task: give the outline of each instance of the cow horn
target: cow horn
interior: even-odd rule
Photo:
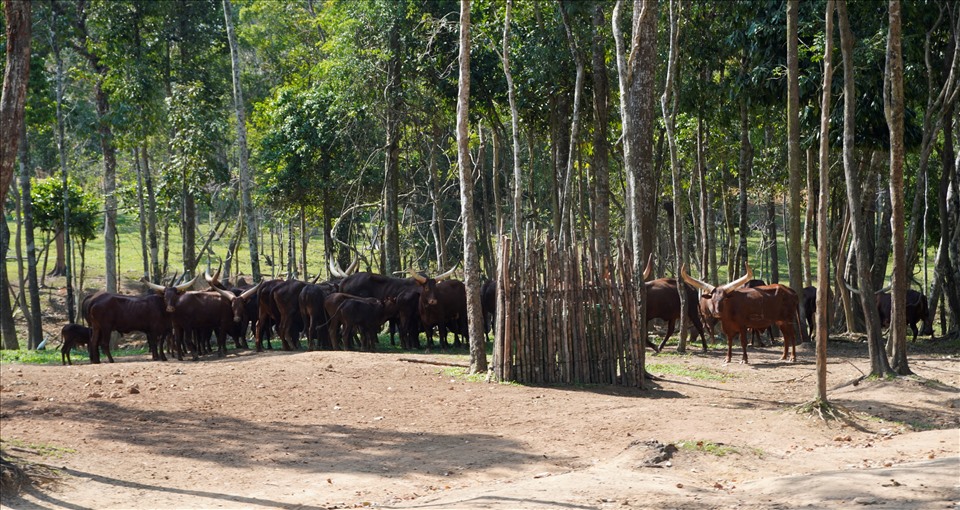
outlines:
[[[179,285],[175,287],[177,292],[184,292],[191,288],[198,279],[199,279],[200,275],[199,274],[190,281],[184,284]]]
[[[441,274],[435,277],[435,280],[439,282],[440,281],[444,280],[452,276],[456,270],[457,266],[456,265],[448,271]]]
[[[311,282],[312,284],[316,284],[316,283],[320,278],[322,274],[323,273],[319,272],[318,273],[313,279]]]
[[[715,287],[709,284],[691,277],[687,274],[686,267],[685,263],[681,268],[681,275],[684,281],[688,284],[695,288],[698,288],[708,293],[713,291]]]
[[[348,276],[354,273],[358,267],[360,260],[358,256],[346,270],[345,272],[345,276]]]
[[[162,292],[166,289],[164,286],[153,283],[146,279],[146,277],[142,277],[140,281],[143,283],[149,288],[156,291]]]
[[[411,269],[406,270],[411,276],[413,278],[419,283],[421,284],[425,284],[427,280],[422,276]]]
[[[331,275],[336,278],[344,278],[348,275],[339,267],[339,264],[335,260],[332,254],[331,254],[328,260],[328,264]]]
[[[253,287],[242,292],[239,296],[242,299],[248,299],[253,295],[254,295],[259,287],[263,282],[264,281],[262,281],[258,283]]]
[[[892,284],[891,284],[876,291],[875,290],[875,295],[879,295],[888,292],[892,289]]]
[[[858,294],[859,296],[860,292],[859,289],[857,289],[851,286],[844,278],[841,272],[839,270],[838,273],[838,278],[843,285],[847,288],[847,290],[854,294]]]
[[[746,274],[740,278],[729,283],[723,286],[723,291],[730,291],[738,289],[744,285],[753,278],[753,272],[748,263],[745,262],[746,270]]]
[[[649,279],[652,272],[653,253],[651,252],[648,258],[647,263],[642,275],[642,279],[644,282]]]
[[[222,296],[231,301],[237,297],[237,296],[230,291],[222,289],[218,287],[214,286],[211,287],[216,291]]]
[[[170,281],[170,286],[174,286],[177,280],[178,272],[176,270],[173,276]]]

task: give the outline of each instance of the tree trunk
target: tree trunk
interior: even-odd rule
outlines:
[[[770,261],[768,283],[779,283],[779,267],[777,241],[776,206],[772,192],[768,196],[767,205],[767,229],[766,236],[769,244],[768,250]]]
[[[0,259],[5,263],[0,263],[0,336],[2,336],[1,348],[15,350],[19,348],[16,330],[13,317],[13,305],[10,298],[12,290],[7,271],[6,257],[9,245],[10,237],[9,229],[6,221],[0,221]]]
[[[748,250],[747,239],[749,227],[747,191],[753,156],[753,149],[749,136],[749,120],[747,95],[741,92],[740,99],[740,151],[738,171],[739,195],[739,239],[734,270],[738,276],[745,271],[745,265],[748,260]],[[743,67],[745,73],[746,57],[743,57]],[[734,278],[734,273],[730,273],[729,278]]]
[[[164,261],[163,266],[161,266],[158,236],[158,226],[156,196],[153,185],[152,173],[150,169],[147,143],[144,141],[139,152],[142,160],[142,166],[147,203],[147,222],[148,240],[151,262],[151,278],[154,283],[159,283],[163,274],[161,268],[166,266],[166,255],[164,255]]]
[[[560,215],[562,226],[560,234],[562,245],[567,245],[571,242],[574,225],[571,212],[573,205],[573,176],[576,160],[575,156],[579,138],[581,107],[585,78],[585,58],[577,43],[570,24],[569,17],[564,6],[563,0],[558,0],[562,20],[564,25],[570,51],[575,64],[576,70],[573,111],[570,125],[569,144],[567,151],[566,165],[560,197]]]
[[[889,0],[889,21],[885,77],[884,82],[884,108],[890,133],[890,199],[892,212],[891,227],[893,243],[893,259],[891,301],[892,308],[891,313],[890,338],[893,345],[892,367],[899,375],[907,375],[911,374],[906,355],[906,293],[908,286],[904,239],[905,222],[903,197],[904,189],[904,79],[903,58],[901,46],[901,7],[900,0]]]
[[[817,217],[818,234],[817,251],[818,262],[817,269],[816,323],[816,366],[817,378],[816,389],[817,393],[816,400],[823,403],[827,403],[827,388],[826,384],[827,366],[828,314],[829,284],[829,234],[827,228],[830,192],[829,177],[829,130],[831,103],[831,87],[834,68],[832,63],[833,45],[833,22],[835,6],[834,0],[827,0],[825,19],[825,49],[823,63],[823,81],[821,107],[819,170],[820,193]]]
[[[800,160],[801,156],[799,120],[799,78],[798,55],[798,16],[799,0],[788,0],[786,8],[787,12],[787,138],[789,185],[789,225],[785,225],[788,233],[787,248],[790,287],[802,296],[803,278],[801,231],[801,188],[803,180],[801,172]],[[798,324],[799,333],[797,336],[800,341],[805,341],[806,328]],[[800,299],[799,317],[805,317],[804,299]]]
[[[802,248],[803,260],[803,287],[811,286],[813,279],[810,251],[811,238],[813,237],[813,232],[816,227],[816,212],[818,209],[818,197],[819,193],[818,188],[814,188],[814,169],[813,162],[815,153],[812,145],[806,150],[807,202],[803,231],[803,244]]]
[[[28,322],[28,349],[35,349],[43,339],[40,300],[40,291],[37,273],[37,256],[34,235],[33,213],[31,191],[31,166],[28,153],[28,142],[26,134],[26,122],[21,123],[20,142],[18,149],[20,172],[20,182],[22,197],[22,209],[26,248],[27,278],[29,301],[26,308],[29,313],[26,317]]]
[[[593,105],[595,118],[592,167],[595,177],[594,231],[597,253],[606,255],[610,253],[610,209],[609,160],[610,143],[608,139],[609,121],[609,87],[607,75],[605,39],[600,31],[605,21],[602,3],[597,2],[594,8],[593,21],[592,74],[593,96]]]
[[[252,202],[251,191],[254,184],[251,170],[249,164],[249,151],[246,138],[245,111],[240,75],[240,68],[237,43],[232,20],[232,8],[230,0],[223,0],[223,6],[227,32],[231,55],[233,84],[234,88],[234,103],[237,120],[237,143],[239,151],[239,165],[242,214],[245,220],[250,258],[251,272],[254,282],[261,280],[261,271],[259,262],[258,229],[255,210]]]
[[[137,182],[137,195],[139,215],[140,240],[143,269],[143,278],[150,279],[150,269],[149,254],[147,244],[147,216],[144,197],[143,174],[141,161],[138,148],[134,146],[133,153],[134,165],[136,170]]]
[[[183,276],[188,279],[194,277],[194,269],[193,262],[197,261],[196,250],[196,225],[197,221],[196,212],[196,202],[188,184],[189,178],[186,168],[182,176],[183,181],[182,194],[182,203],[183,209],[181,219],[181,230],[183,234],[182,243]]]
[[[844,113],[843,158],[847,197],[850,213],[853,241],[858,248],[855,250],[861,303],[864,312],[869,355],[871,360],[871,375],[881,377],[892,373],[883,345],[873,283],[870,277],[871,255],[867,250],[861,249],[863,240],[866,236],[865,227],[860,209],[861,199],[860,181],[854,160],[855,126],[855,103],[856,99],[853,54],[854,41],[847,14],[846,2],[837,2],[837,9],[841,40],[844,72]]]
[[[384,232],[383,239],[384,243],[383,274],[390,274],[401,269],[399,241],[398,195],[399,191],[399,163],[400,113],[402,97],[402,61],[400,35],[400,25],[403,14],[402,3],[396,3],[398,12],[392,13],[393,17],[388,37],[388,51],[390,55],[387,65],[387,84],[384,92],[386,107],[386,129],[384,184]]]
[[[53,51],[56,63],[56,140],[58,151],[59,164],[61,173],[62,193],[64,197],[68,197],[68,171],[65,142],[65,126],[62,106],[64,94],[64,66],[60,46],[59,36],[53,28],[51,34],[51,47]],[[66,284],[66,304],[69,323],[76,323],[76,310],[72,271],[75,270],[70,230],[71,220],[69,200],[63,200],[63,232],[64,250],[66,257],[64,268],[64,273]],[[52,20],[51,27],[57,27],[56,19],[59,14],[55,9],[51,9]]]
[[[513,0],[507,0],[505,12],[503,35],[503,45],[502,62],[508,90],[508,98],[511,114],[512,151],[513,165],[513,237],[521,252],[523,251],[522,220],[522,194],[523,186],[522,171],[520,163],[519,116],[515,98],[515,88],[510,67],[509,57],[510,27]]]
[[[473,192],[474,178],[470,155],[469,140],[470,49],[470,0],[461,0],[460,13],[459,66],[457,108],[457,132],[458,162],[461,192],[461,213],[463,221],[463,229],[465,286],[467,297],[467,310],[471,358],[471,373],[482,373],[487,371],[486,347],[480,298],[480,290],[479,263],[476,242],[476,220],[474,216]]]
[[[24,121],[24,110],[30,71],[31,33],[31,0],[7,0],[4,4],[6,34],[6,58],[4,72],[2,94],[0,94],[0,207],[4,202],[14,174],[14,162],[17,154],[21,125]]]
[[[680,172],[675,131],[675,124],[678,96],[675,87],[679,32],[678,19],[681,6],[677,5],[680,0],[669,0],[670,37],[666,79],[663,93],[660,98],[660,103],[669,147],[672,185],[672,197],[674,209],[673,220],[673,231],[675,258],[674,263],[674,274],[679,275],[682,267],[686,265],[686,253],[684,249],[684,215],[681,203],[681,193]],[[686,340],[687,318],[685,313],[680,313],[680,336],[677,352],[686,352]],[[682,280],[677,279],[677,287],[680,303],[680,310],[686,310],[686,287]]]

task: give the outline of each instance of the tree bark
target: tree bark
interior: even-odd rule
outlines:
[[[20,189],[22,196],[21,207],[26,246],[27,282],[29,300],[26,307],[28,313],[26,317],[28,324],[28,349],[35,349],[43,339],[40,302],[40,291],[37,272],[37,253],[34,235],[34,228],[31,189],[31,165],[28,153],[28,140],[26,134],[26,123],[21,123],[20,142],[18,147],[20,172]]]
[[[480,286],[478,250],[476,244],[476,220],[474,216],[473,192],[474,178],[470,155],[469,140],[470,51],[470,0],[461,0],[460,11],[458,98],[457,96],[457,132],[458,162],[461,190],[461,213],[463,221],[463,230],[465,286],[467,297],[467,309],[471,359],[470,368],[471,373],[487,372],[486,346],[480,297]]]
[[[17,155],[21,125],[24,121],[24,111],[30,71],[31,33],[31,0],[7,0],[4,4],[6,34],[6,57],[2,93],[0,93],[0,205],[4,204],[13,177],[15,160]]]
[[[513,175],[513,237],[521,252],[523,251],[522,218],[522,194],[523,186],[522,171],[520,163],[520,148],[519,115],[515,97],[515,87],[512,77],[509,58],[510,28],[513,0],[507,0],[505,12],[503,35],[503,44],[502,63],[508,90],[508,98],[511,116]]]
[[[884,107],[890,134],[890,200],[892,212],[891,223],[893,254],[890,337],[893,344],[892,367],[900,376],[912,374],[906,356],[906,293],[908,286],[904,239],[904,159],[905,155],[904,142],[904,81],[903,56],[901,46],[901,7],[900,0],[889,0],[889,17],[886,64],[886,71],[884,75]]]
[[[60,46],[59,35],[56,30],[57,24],[56,20],[59,14],[56,9],[51,9],[51,47],[54,54],[56,65],[56,140],[58,152],[58,159],[61,173],[62,195],[68,198],[68,171],[65,142],[65,126],[62,106],[64,94],[64,66]],[[64,273],[66,284],[66,304],[69,323],[76,323],[76,310],[72,272],[74,268],[73,248],[70,232],[71,218],[69,200],[63,200],[63,240],[65,256]]]
[[[399,163],[400,113],[402,97],[402,67],[400,33],[401,18],[404,14],[402,9],[403,3],[398,2],[388,34],[388,50],[390,55],[387,65],[387,84],[384,92],[386,108],[386,140],[385,144],[384,195],[383,205],[384,209],[384,261],[383,274],[390,274],[401,269],[400,264],[398,203],[399,183]]]
[[[847,198],[850,214],[853,243],[858,247],[855,251],[861,303],[865,318],[869,356],[871,360],[871,375],[881,377],[892,373],[884,348],[873,283],[870,277],[871,253],[861,248],[866,234],[860,207],[861,201],[861,192],[857,166],[854,161],[855,125],[855,103],[856,99],[853,54],[854,43],[845,2],[838,2],[837,7],[844,72],[844,109],[843,158]]]
[[[594,147],[592,164],[595,180],[594,231],[597,252],[605,255],[610,253],[610,211],[609,160],[610,143],[608,139],[609,121],[609,85],[607,76],[605,39],[600,31],[605,21],[602,3],[598,2],[594,5],[593,24],[592,70],[593,102],[595,122],[593,143]]]
[[[748,101],[746,93],[741,93],[740,98],[740,151],[738,172],[739,190],[739,239],[735,266],[735,270],[738,274],[743,272],[748,259],[748,250],[747,239],[749,228],[748,213],[747,190],[754,152],[749,136],[749,122]],[[742,67],[745,73],[746,65],[746,58],[744,55]],[[728,278],[733,279],[735,275],[731,273]]]
[[[15,350],[19,348],[16,329],[13,317],[13,304],[11,300],[11,296],[12,288],[7,270],[6,257],[10,241],[10,232],[6,221],[0,221],[0,260],[4,261],[0,266],[0,336],[2,336],[2,342],[0,342],[0,348]]]
[[[147,245],[147,215],[144,196],[143,172],[138,148],[134,146],[133,153],[134,165],[136,170],[137,182],[137,196],[139,215],[140,240],[143,269],[143,278],[150,279],[150,268],[149,253]]]
[[[249,162],[249,149],[247,143],[247,137],[245,119],[245,107],[240,77],[240,67],[237,42],[232,21],[232,6],[230,0],[223,0],[223,6],[229,45],[231,54],[232,76],[234,91],[234,103],[237,121],[237,144],[239,152],[239,165],[242,215],[245,220],[250,258],[251,272],[254,282],[261,280],[261,272],[259,260],[258,229],[255,210],[253,206],[251,190],[253,186],[253,177]]]
[[[576,149],[579,142],[579,137],[581,106],[585,79],[585,58],[579,46],[573,33],[563,0],[558,0],[558,5],[568,41],[569,49],[575,64],[576,70],[573,111],[571,120],[565,171],[560,195],[561,245],[567,245],[572,241],[574,224],[572,220],[571,210],[573,206],[573,191],[572,187],[576,156]]]
[[[789,218],[787,248],[790,287],[802,295],[803,281],[803,270],[802,261],[803,247],[801,241],[801,189],[803,180],[800,163],[801,156],[799,120],[799,76],[798,53],[798,18],[799,0],[787,0],[787,127],[787,140],[789,187]],[[798,338],[805,342],[806,329],[800,324]],[[800,299],[800,317],[805,317],[804,300]]]
[[[819,172],[820,193],[817,216],[818,235],[817,254],[818,260],[817,273],[816,320],[816,366],[817,378],[816,389],[817,393],[816,400],[823,403],[827,403],[827,388],[826,384],[827,366],[828,315],[829,277],[829,234],[827,229],[830,192],[829,177],[829,133],[831,102],[831,87],[834,68],[832,63],[835,1],[827,0],[825,19],[825,49],[823,63],[823,81],[821,105]]]

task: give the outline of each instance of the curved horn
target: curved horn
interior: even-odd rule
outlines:
[[[753,272],[748,263],[745,262],[746,270],[746,274],[740,278],[729,283],[723,286],[723,290],[726,291],[736,290],[744,285],[753,278]]]
[[[457,268],[456,264],[455,266],[446,272],[443,273],[435,277],[435,280],[439,282],[440,281],[444,280],[452,276]]]
[[[892,284],[891,284],[876,291],[875,290],[875,295],[878,295],[889,292],[892,288]]]
[[[415,272],[411,269],[406,270],[411,276],[413,278],[419,283],[421,284],[425,284],[427,280],[427,279],[423,277],[419,274]]]
[[[647,263],[642,275],[642,281],[646,281],[649,279],[652,272],[653,253],[651,252],[648,258]]]
[[[231,301],[237,297],[236,295],[231,292],[227,290],[221,289],[219,287],[213,286],[212,288],[229,301]]]
[[[684,281],[688,284],[695,288],[698,288],[708,293],[713,291],[715,287],[709,284],[691,277],[687,274],[686,267],[685,263],[681,268],[681,275]]]
[[[239,296],[242,299],[248,299],[256,293],[258,288],[264,282],[262,281],[253,287],[242,292]]]
[[[339,265],[331,254],[328,260],[328,265],[331,275],[336,278],[345,278],[347,275],[340,269]]]
[[[349,276],[355,272],[359,265],[360,260],[358,256],[346,270],[345,272],[345,276]]]
[[[195,282],[202,276],[198,274],[190,281],[186,283],[176,286],[175,288],[178,293],[181,293],[186,291],[193,286]]]
[[[838,271],[838,278],[843,285],[847,288],[847,290],[854,294],[858,294],[859,296],[860,292],[859,289],[857,289],[851,286],[843,277],[842,272]]]
[[[321,272],[318,272],[311,282],[312,284],[316,284],[317,282],[320,278],[322,274]]]
[[[170,286],[173,286],[177,280],[178,275],[178,271],[175,271],[174,275],[173,276],[170,281]]]
[[[153,290],[161,292],[165,291],[166,287],[153,283],[146,279],[146,277],[143,277],[139,280],[143,283],[149,288]]]

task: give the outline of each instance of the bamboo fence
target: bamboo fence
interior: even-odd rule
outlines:
[[[528,233],[524,252],[509,238],[503,237],[499,243],[496,330],[493,361],[494,374],[499,380],[531,384],[612,384],[639,387],[643,384],[644,344],[642,340],[636,294],[633,282],[631,254],[625,246],[617,246],[616,255],[598,254],[589,246],[560,247],[551,239],[536,244]]]

